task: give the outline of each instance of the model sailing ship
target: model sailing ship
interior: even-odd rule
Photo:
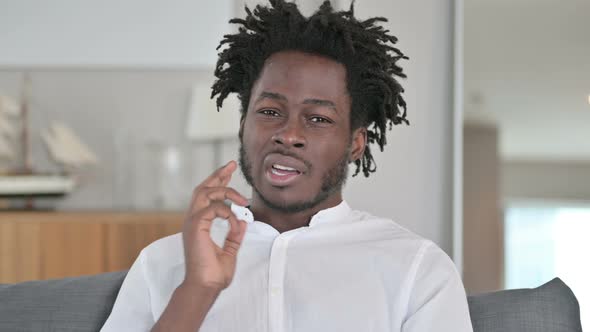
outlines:
[[[77,184],[76,171],[82,167],[88,165],[96,164],[98,160],[96,156],[65,123],[53,122],[49,128],[41,132],[41,138],[44,142],[53,161],[61,166],[62,172],[55,174],[38,173],[34,170],[31,160],[31,140],[28,120],[30,92],[30,79],[26,75],[23,81],[22,96],[20,102],[8,96],[0,96],[0,196],[5,198],[51,196],[62,196],[71,192]],[[20,161],[18,166],[14,167],[15,161]]]

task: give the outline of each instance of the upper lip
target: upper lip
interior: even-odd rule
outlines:
[[[266,169],[270,169],[274,165],[276,164],[292,168],[296,170],[300,173],[305,173],[307,168],[304,162],[294,157],[289,156],[278,153],[270,153],[265,159],[265,163]]]

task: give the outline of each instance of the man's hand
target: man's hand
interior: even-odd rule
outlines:
[[[194,191],[191,202],[183,228],[183,239],[186,270],[185,279],[175,290],[166,308],[152,329],[151,332],[170,331],[195,331],[199,329],[207,314],[221,291],[230,285],[235,271],[236,257],[246,230],[246,221],[239,221],[228,206],[224,204],[224,200],[228,199],[239,205],[247,205],[248,201],[235,190],[227,187],[233,172],[237,169],[236,161],[232,161],[216,171],[198,186]],[[211,224],[216,217],[228,219],[231,227],[222,249],[212,241],[210,234]]]
[[[239,205],[247,206],[248,200],[232,188],[227,187],[233,173],[237,168],[237,164],[234,160],[230,162],[216,171],[195,188],[183,228],[183,239],[186,269],[183,285],[198,288],[219,292],[229,286],[234,276],[237,254],[246,231],[247,223],[239,220],[223,200],[229,200]],[[218,217],[226,219],[230,222],[230,229],[222,249],[211,240],[210,231],[213,220]]]

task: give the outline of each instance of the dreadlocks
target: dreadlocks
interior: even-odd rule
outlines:
[[[353,176],[357,175],[362,167],[363,174],[367,177],[377,169],[368,144],[377,143],[382,152],[386,142],[385,134],[387,126],[391,130],[393,124],[410,123],[406,118],[406,104],[401,95],[404,90],[394,77],[407,77],[396,63],[401,59],[408,59],[401,51],[393,46],[398,39],[390,34],[377,22],[387,22],[384,17],[374,17],[361,22],[354,17],[354,1],[348,11],[334,11],[329,0],[325,1],[313,15],[307,18],[302,15],[295,4],[284,0],[270,0],[270,7],[257,5],[253,12],[246,6],[247,17],[243,19],[233,18],[229,23],[241,25],[236,34],[225,35],[217,50],[227,43],[227,47],[220,52],[215,71],[217,79],[212,88],[212,98],[218,95],[217,104],[218,110],[229,93],[237,93],[241,102],[241,118],[245,116],[249,104],[250,92],[260,73],[266,59],[274,53],[286,50],[295,50],[328,57],[344,65],[347,72],[347,88],[352,100],[351,111],[351,130],[361,127],[367,128],[367,144],[362,158],[355,160],[356,170]]]

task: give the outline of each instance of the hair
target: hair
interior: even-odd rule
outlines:
[[[248,107],[251,90],[261,71],[267,58],[276,52],[294,50],[327,57],[344,65],[347,73],[347,89],[352,101],[350,115],[351,131],[364,126],[367,130],[367,143],[362,157],[354,161],[356,165],[355,177],[361,169],[366,178],[377,169],[369,145],[376,143],[382,152],[386,142],[386,128],[403,123],[410,125],[406,117],[406,103],[401,94],[405,91],[395,78],[407,77],[397,62],[401,59],[409,59],[399,49],[393,46],[398,39],[377,23],[388,21],[384,17],[375,17],[360,22],[354,16],[354,0],[347,11],[335,11],[328,0],[324,1],[317,11],[309,17],[304,17],[295,4],[284,0],[269,0],[270,6],[257,5],[253,11],[245,7],[247,15],[244,19],[238,18],[231,19],[228,23],[240,25],[237,33],[225,35],[217,49],[227,45],[219,54],[215,70],[216,80],[212,87],[211,99],[218,95],[216,103],[219,110],[228,94],[237,93],[241,103],[241,118],[245,117]]]

